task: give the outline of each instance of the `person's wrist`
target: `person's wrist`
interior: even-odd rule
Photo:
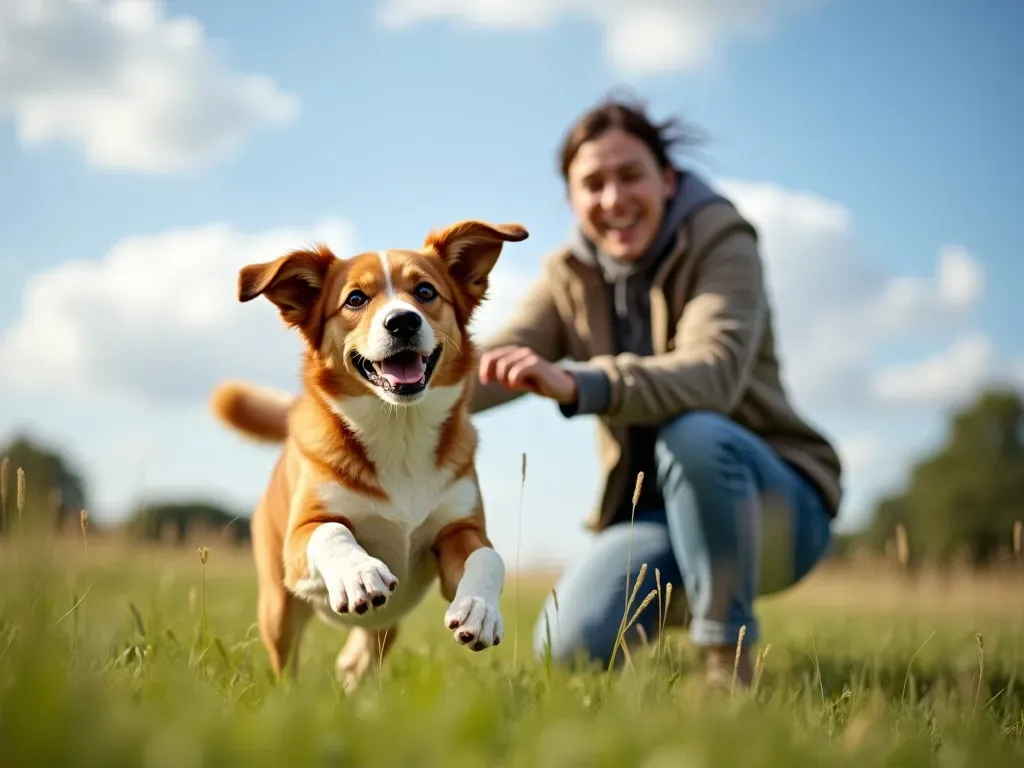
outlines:
[[[576,377],[570,371],[561,370],[565,380],[565,386],[562,395],[557,401],[562,405],[571,405],[575,404],[578,398],[578,383]]]

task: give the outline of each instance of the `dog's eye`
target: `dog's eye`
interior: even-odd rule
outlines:
[[[365,293],[359,290],[353,290],[348,296],[345,302],[345,306],[351,308],[359,308],[368,302],[369,300]]]
[[[422,302],[428,302],[433,300],[437,294],[436,289],[429,283],[423,282],[416,286],[415,293],[416,298]]]

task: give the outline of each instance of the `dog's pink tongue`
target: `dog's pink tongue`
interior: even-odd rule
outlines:
[[[381,375],[393,385],[404,384],[417,384],[424,378],[425,366],[420,356],[402,356],[401,358],[386,360],[381,363]]]

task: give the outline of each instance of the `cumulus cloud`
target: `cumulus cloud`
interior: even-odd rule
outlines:
[[[484,340],[501,329],[506,322],[515,314],[520,304],[532,286],[535,278],[509,265],[509,261],[499,260],[490,277],[487,298],[474,315],[470,329],[476,338]]]
[[[12,115],[20,141],[30,146],[62,141],[75,143],[92,166],[152,173],[176,172],[196,168],[228,155],[257,127],[291,121],[298,112],[297,98],[281,91],[268,77],[230,70],[197,21],[186,16],[166,17],[159,0],[4,0],[0,5],[0,112]]]
[[[270,260],[289,250],[322,240],[342,256],[350,250],[350,228],[341,221],[328,221],[305,230],[284,228],[254,233],[241,232],[224,225],[176,230],[151,236],[125,238],[101,258],[66,262],[32,277],[24,288],[22,314],[0,338],[1,375],[14,387],[51,389],[78,396],[106,393],[116,397],[125,395],[162,404],[184,403],[207,397],[211,385],[223,376],[241,376],[281,387],[294,388],[299,346],[297,338],[287,330],[268,301],[241,305],[237,300],[237,271],[245,264]]]
[[[876,467],[883,452],[884,442],[875,434],[858,434],[840,441],[837,449],[846,472],[850,474],[859,474],[867,472]]]
[[[872,379],[872,393],[878,400],[899,404],[911,404],[942,407],[959,405],[977,393],[982,387],[995,382],[1014,384],[1024,387],[1024,361],[1014,361],[1004,364],[998,357],[991,341],[984,333],[969,331],[960,335],[946,348],[911,363],[887,367],[877,372]]]
[[[454,19],[475,27],[490,28],[533,29],[548,26],[563,20],[583,20],[600,26],[604,32],[606,53],[613,66],[623,72],[641,75],[700,68],[714,61],[717,51],[731,38],[764,36],[770,33],[778,19],[787,13],[803,11],[817,5],[820,0],[381,0],[380,19],[386,27],[399,28],[437,19]]]
[[[880,354],[897,342],[960,330],[983,295],[984,275],[982,265],[960,246],[950,245],[939,249],[933,277],[889,273],[860,249],[850,211],[836,202],[769,184],[726,179],[718,185],[757,226],[761,239],[785,377],[801,401],[818,406],[866,401],[871,389],[871,376]]]
[[[322,240],[343,258],[351,253],[352,231],[345,222],[330,220],[306,229],[286,228],[248,233],[220,224],[123,239],[102,257],[66,262],[32,277],[24,287],[22,314],[0,337],[1,379],[23,391],[40,387],[83,398],[101,393],[164,405],[193,403],[207,397],[211,386],[223,376],[238,376],[292,390],[297,386],[298,338],[285,327],[269,302],[259,301],[243,305],[237,301],[237,273],[242,265],[270,260],[291,249]],[[530,278],[499,262],[488,299],[474,319],[473,332],[486,336],[502,324],[529,287]]]

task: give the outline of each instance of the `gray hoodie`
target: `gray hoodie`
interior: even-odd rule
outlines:
[[[576,227],[571,232],[568,245],[575,256],[584,263],[598,266],[610,293],[614,312],[613,329],[616,351],[648,356],[653,353],[650,310],[650,285],[660,262],[674,247],[679,226],[696,211],[710,203],[728,201],[692,172],[680,172],[676,193],[667,203],[660,229],[646,252],[637,260],[626,262],[617,260],[603,252]],[[631,444],[631,477],[643,470],[645,478],[637,511],[665,508],[659,489],[653,451],[660,425],[634,425],[629,428],[629,440]],[[576,406],[564,406],[561,411],[568,417],[578,412],[600,414],[607,406],[610,396],[609,382],[603,372],[583,363],[566,366],[577,379],[578,399]],[[627,519],[631,510],[622,510]]]

